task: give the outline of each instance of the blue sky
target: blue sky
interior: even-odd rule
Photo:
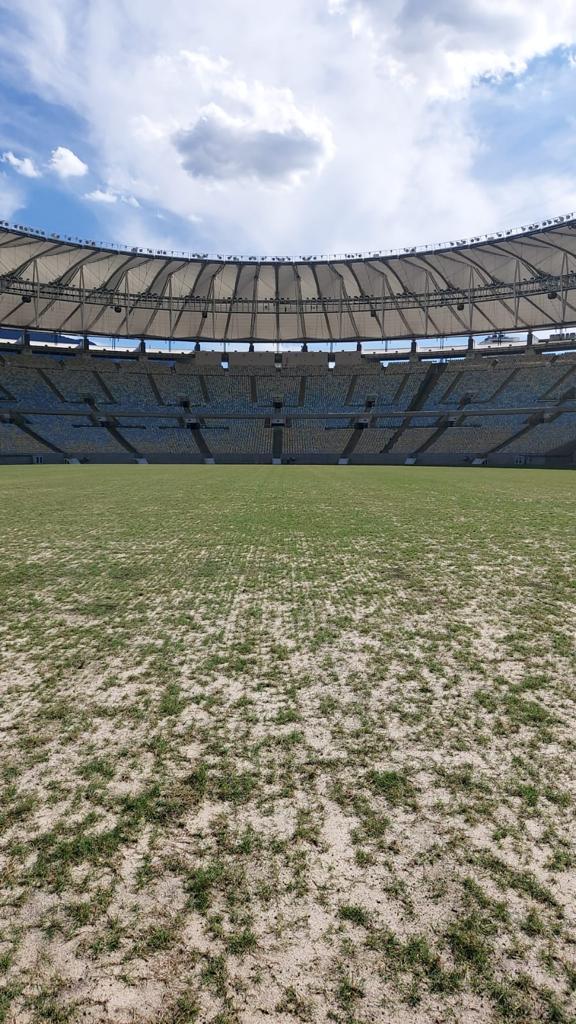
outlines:
[[[272,19],[268,0],[254,0],[249,7],[227,0],[213,6],[182,0],[164,0],[161,20],[151,0],[0,0],[0,216],[12,222],[92,239],[205,252],[303,255],[323,252],[362,251],[457,238],[529,222],[576,209],[576,5],[570,0],[547,5],[527,0],[305,0],[275,7]]]

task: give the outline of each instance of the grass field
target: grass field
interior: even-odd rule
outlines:
[[[574,1021],[576,984],[575,731],[576,627],[576,475],[565,472],[323,467],[65,467],[0,468],[2,520],[0,671],[0,1021],[292,1024],[296,1021],[395,1024]]]

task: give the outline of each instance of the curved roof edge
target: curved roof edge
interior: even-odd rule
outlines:
[[[377,249],[364,252],[349,251],[341,253],[286,256],[227,254],[229,255],[179,250],[157,249],[149,247],[87,239],[78,236],[45,231],[0,219],[0,229],[36,240],[61,242],[83,248],[98,249],[104,252],[193,261],[202,260],[226,263],[276,263],[337,262],[351,260],[365,260],[394,258],[422,254],[432,254],[465,249],[501,240],[514,241],[562,224],[576,227],[576,211],[518,227],[472,236],[466,239],[387,249]]]
[[[0,326],[118,337],[290,343],[299,340],[326,342],[480,335],[499,331],[536,330],[576,323],[576,217],[562,216],[522,228],[519,233],[505,231],[440,248],[408,248],[385,256],[349,254],[339,257],[264,260],[198,256],[182,257],[134,246],[125,252],[61,235],[31,234],[20,224],[12,230],[0,222]]]

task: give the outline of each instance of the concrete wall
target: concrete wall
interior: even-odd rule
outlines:
[[[576,469],[576,461],[572,458],[534,457],[524,462],[496,455],[487,457],[487,465],[494,468],[541,468]],[[376,465],[405,465],[406,455],[353,455],[349,459],[349,465],[365,466]],[[259,455],[218,455],[215,459],[216,464],[242,465],[271,464],[272,460],[270,453]],[[300,455],[282,457],[282,464],[311,465],[334,465],[338,463],[339,454],[323,455]],[[471,467],[471,460],[465,461],[463,457],[453,456],[426,456],[425,454],[417,458],[416,466],[446,466]],[[181,465],[192,464],[203,464],[203,456],[157,456],[149,455],[145,458],[151,464]],[[85,463],[91,465],[134,464],[137,460],[127,453],[126,456],[90,456]],[[33,465],[33,456],[0,456],[0,465]],[[43,456],[43,465],[63,464],[67,461],[64,456],[53,453]]]

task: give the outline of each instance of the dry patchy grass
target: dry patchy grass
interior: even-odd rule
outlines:
[[[555,472],[320,467],[33,467],[0,470],[3,516],[0,647],[0,1022],[239,1023],[426,1024],[430,1022],[571,1022],[575,1013],[574,716],[576,476]]]

